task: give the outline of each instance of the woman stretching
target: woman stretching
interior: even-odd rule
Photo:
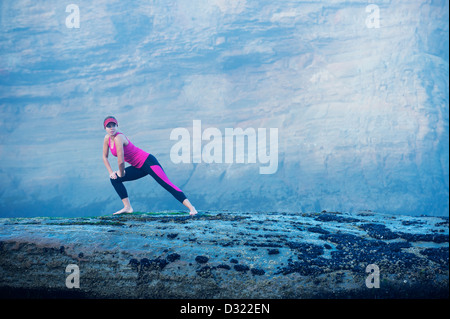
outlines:
[[[104,121],[104,127],[107,133],[104,139],[103,148],[103,161],[110,175],[110,181],[124,204],[124,208],[113,214],[132,213],[133,209],[130,203],[126,189],[123,184],[124,182],[136,180],[145,176],[150,175],[163,187],[168,191],[180,202],[188,208],[191,216],[197,214],[196,210],[189,201],[181,190],[170,181],[159,163],[155,157],[132,144],[123,134],[117,131],[118,123],[116,119],[112,116],[108,116]],[[109,149],[111,153],[118,158],[118,171],[113,171],[108,160]],[[132,165],[125,168],[125,161]]]

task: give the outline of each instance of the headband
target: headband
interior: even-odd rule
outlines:
[[[106,128],[106,126],[110,123],[116,123],[114,124],[118,125],[118,123],[116,119],[112,118],[109,118],[105,120],[104,123],[104,128]]]

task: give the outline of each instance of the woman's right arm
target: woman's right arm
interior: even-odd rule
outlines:
[[[110,178],[114,179],[118,178],[117,177],[115,173],[112,169],[108,160],[109,148],[109,144],[108,146],[109,139],[108,135],[104,137],[103,152],[103,161],[110,175]]]

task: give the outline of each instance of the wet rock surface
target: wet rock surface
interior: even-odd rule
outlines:
[[[448,298],[449,264],[449,237],[448,218],[396,216],[365,212],[351,214],[334,212],[288,214],[284,213],[259,213],[208,212],[192,217],[174,212],[142,213],[120,216],[105,216],[85,218],[0,218],[0,293],[18,297],[105,298],[322,298]],[[65,271],[69,264],[78,265],[80,272],[80,288],[66,288],[66,278],[71,274]],[[368,288],[365,281],[369,275],[365,268],[374,263],[380,270],[380,288]]]

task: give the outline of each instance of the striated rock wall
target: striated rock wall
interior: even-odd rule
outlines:
[[[0,41],[0,146],[1,166],[0,217],[64,215],[69,216],[100,215],[115,211],[120,201],[110,185],[101,157],[103,136],[102,119],[111,114],[118,118],[120,128],[134,144],[155,155],[175,184],[185,191],[196,207],[202,209],[297,211],[351,211],[370,210],[399,214],[448,216],[449,181],[449,50],[449,1],[297,1],[247,0],[134,1],[133,5],[105,0],[79,3],[80,28],[68,28],[66,4],[57,0],[43,3],[17,0],[0,4],[2,37]],[[223,133],[226,128],[278,129],[278,170],[272,175],[259,175],[259,168],[268,164],[254,163],[194,163],[193,154],[187,154],[191,163],[174,163],[169,155],[176,141],[170,139],[172,130],[181,127],[193,134],[194,120],[202,121],[202,131],[213,127]],[[144,179],[127,185],[135,208],[143,211],[179,209],[178,203],[154,182]],[[111,164],[115,168],[117,162],[111,156]]]

